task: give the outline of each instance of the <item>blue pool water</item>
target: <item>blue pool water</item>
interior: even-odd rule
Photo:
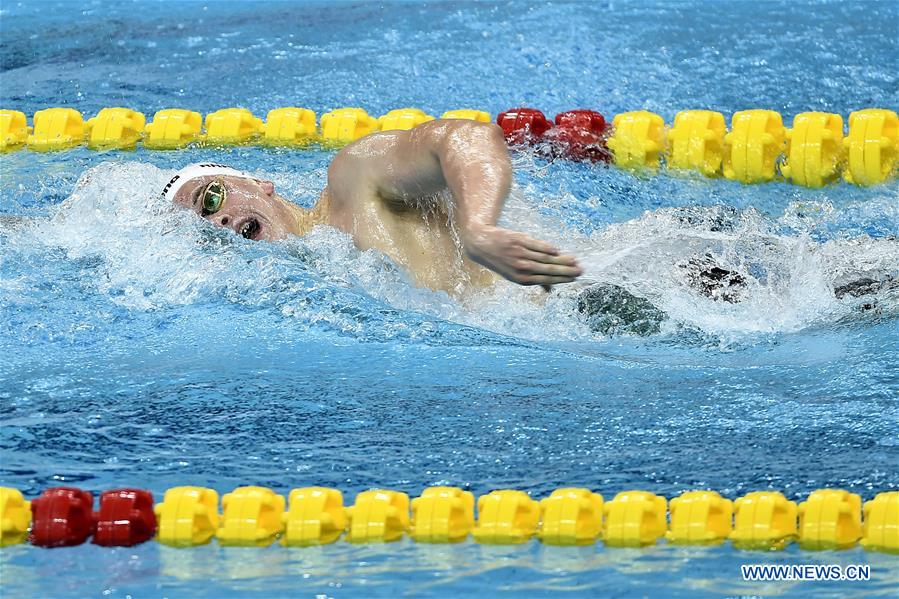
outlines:
[[[800,502],[814,489],[835,485],[864,496],[899,488],[899,296],[895,289],[865,300],[833,298],[832,285],[859,273],[899,274],[899,183],[864,189],[842,184],[818,190],[669,176],[638,177],[604,166],[546,162],[525,153],[515,155],[516,186],[503,222],[551,240],[580,256],[588,279],[615,282],[651,299],[669,315],[658,334],[592,334],[564,289],[539,302],[542,291],[503,284],[463,301],[413,287],[403,273],[378,254],[357,252],[348,238],[330,229],[278,244],[244,242],[167,208],[156,197],[173,170],[198,159],[215,159],[270,177],[286,196],[307,207],[317,199],[333,151],[246,148],[100,154],[82,148],[55,154],[20,152],[0,156],[0,483],[34,496],[51,485],[75,485],[96,492],[125,485],[163,491],[187,483],[226,491],[248,483],[286,491],[311,484],[338,487],[348,497],[376,485],[417,495],[426,486],[445,483],[480,493],[512,487],[542,498],[559,486],[587,486],[606,496],[635,487],[672,497],[688,489],[711,488],[732,499],[752,490],[775,489]],[[590,3],[475,3],[5,2],[0,7],[0,106],[27,112],[67,104],[91,116],[104,106],[127,105],[148,114],[172,106],[208,111],[239,104],[262,116],[271,108],[298,104],[318,111],[359,104],[375,115],[412,105],[434,114],[463,106],[497,112],[522,103],[554,113],[584,106],[608,115],[646,107],[671,121],[678,110],[771,108],[789,120],[800,111],[898,107],[896,2],[613,2]],[[179,551],[151,543],[128,549],[10,547],[0,552],[3,596],[397,596],[453,596],[487,587],[523,595],[889,595],[899,583],[899,559],[862,551],[753,553],[730,548],[562,549],[538,545],[428,547],[404,542],[382,546],[336,545],[308,550],[199,548]],[[706,251],[753,274],[745,302],[724,305],[698,296],[684,284],[679,263]],[[740,563],[870,563],[874,579],[867,583],[743,583]],[[710,226],[716,205],[738,209],[724,229]]]

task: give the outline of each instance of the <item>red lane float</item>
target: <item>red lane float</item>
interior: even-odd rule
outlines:
[[[537,153],[551,159],[562,158],[579,161],[608,162],[611,156],[606,146],[605,139],[607,131],[607,124],[603,115],[595,111],[583,109],[566,111],[556,115],[554,124],[539,110],[531,108],[514,108],[500,113],[497,118],[497,123],[502,129],[507,142],[510,146],[533,145]]]
[[[104,492],[100,497],[100,508],[96,515],[96,531],[92,543],[103,546],[131,546],[151,540],[156,533],[157,521],[154,512],[153,495],[148,491],[136,489],[119,489]]]
[[[33,520],[30,541],[33,545],[45,547],[58,547],[78,545],[84,543],[94,530],[94,520],[92,511],[93,499],[91,493],[76,488],[66,487],[57,487],[45,490],[43,494],[31,502]]]
[[[497,123],[502,129],[509,145],[520,145],[539,141],[548,130],[552,128],[552,124],[540,110],[529,108],[514,108],[500,113],[497,117]]]
[[[555,126],[545,134],[545,138],[550,142],[552,155],[572,160],[598,162],[610,162],[611,155],[605,143],[607,124],[603,115],[595,111],[583,109],[578,109],[560,113],[555,116]]]

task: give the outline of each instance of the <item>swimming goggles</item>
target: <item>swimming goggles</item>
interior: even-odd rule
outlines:
[[[222,180],[216,179],[208,184],[201,193],[202,204],[202,208],[204,216],[214,214],[220,210],[227,198],[227,190]]]

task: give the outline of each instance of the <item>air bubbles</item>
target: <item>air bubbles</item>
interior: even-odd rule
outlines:
[[[615,198],[554,194],[532,170],[550,168],[519,155],[517,165],[532,175],[528,186],[514,190],[500,223],[543,239],[577,256],[586,274],[575,284],[558,286],[550,293],[500,280],[495,285],[455,295],[416,287],[406,272],[376,250],[358,251],[349,235],[328,227],[316,227],[307,236],[276,243],[250,242],[163,202],[158,193],[172,173],[135,162],[106,162],[83,173],[70,197],[57,207],[51,217],[12,240],[19,251],[39,255],[52,247],[73,264],[70,271],[105,302],[140,311],[168,310],[178,306],[203,306],[205,311],[262,311],[296,337],[319,331],[364,341],[402,340],[413,343],[504,343],[514,339],[587,345],[603,339],[578,312],[578,294],[591,284],[600,283],[623,289],[621,297],[643,298],[668,316],[664,322],[642,332],[691,344],[697,333],[730,343],[745,336],[790,332],[841,321],[859,311],[855,298],[836,299],[833,287],[859,275],[875,278],[894,273],[899,262],[899,241],[887,238],[829,239],[822,244],[809,233],[840,214],[829,202],[792,203],[780,220],[754,210],[721,205],[657,208],[625,221],[595,222],[596,213]],[[298,177],[283,173],[259,173],[308,206],[324,183],[324,167]],[[721,269],[725,287],[738,278],[740,287],[711,293],[721,281],[703,279],[703,269]],[[879,309],[895,314],[895,301]]]

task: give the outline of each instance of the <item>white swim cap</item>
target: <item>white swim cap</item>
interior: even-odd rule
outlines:
[[[187,166],[178,171],[169,181],[162,191],[163,198],[169,202],[173,201],[178,191],[189,181],[195,178],[206,176],[213,176],[220,175],[237,177],[249,179],[253,179],[254,177],[246,173],[221,164],[211,163],[196,163]]]

